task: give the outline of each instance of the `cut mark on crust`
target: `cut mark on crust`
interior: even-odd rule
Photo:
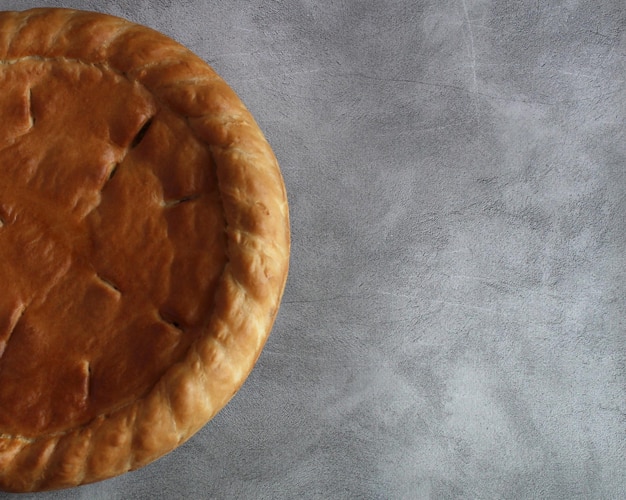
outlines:
[[[86,377],[85,390],[85,400],[88,400],[91,394],[91,385],[92,369],[89,360],[85,360],[84,363],[86,365],[84,371]]]
[[[119,287],[112,282],[108,279],[104,277],[97,273],[96,272],[96,276],[98,280],[99,280],[105,285],[109,288],[113,290],[118,294],[121,295],[122,293]]]
[[[185,332],[180,322],[170,317],[170,316],[159,311],[158,313],[161,320],[165,323],[173,327],[181,332]]]
[[[31,130],[33,128],[36,122],[36,119],[33,108],[33,101],[32,97],[33,93],[32,88],[30,88],[28,94],[28,102],[29,112],[30,126]]]
[[[91,364],[88,360],[87,362],[87,377],[89,377],[87,380],[87,399],[89,399],[89,397],[91,394]]]
[[[144,123],[133,139],[131,143],[130,148],[132,149],[138,146],[145,136],[149,129],[152,124],[153,118],[151,117]]]
[[[183,203],[194,201],[199,198],[200,198],[201,194],[195,194],[193,195],[189,195],[178,199],[170,200],[168,201],[164,200],[163,205],[166,207],[170,207]]]
[[[13,207],[8,207],[1,203],[0,204],[0,228],[6,225],[10,224],[15,221],[16,218]]]
[[[116,173],[118,168],[119,168],[120,164],[116,162],[111,170],[109,175],[108,180],[109,181],[114,177]]]
[[[18,324],[23,317],[24,313],[26,310],[26,305],[22,305],[12,313],[9,319],[6,337],[4,340],[0,339],[0,359],[5,351],[7,347]]]

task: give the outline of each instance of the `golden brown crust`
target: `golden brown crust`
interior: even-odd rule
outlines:
[[[237,96],[209,66],[182,46],[155,31],[109,15],[61,9],[35,9],[26,12],[0,12],[0,74],[34,85],[54,73],[60,81],[119,85],[131,101],[122,103],[134,111],[130,117],[114,109],[107,147],[99,155],[109,161],[98,165],[87,184],[65,179],[69,186],[79,186],[62,213],[71,213],[76,223],[54,239],[40,254],[50,256],[56,275],[40,279],[69,296],[76,292],[113,308],[125,307],[119,296],[139,282],[149,299],[129,294],[133,308],[156,307],[154,317],[166,354],[156,351],[141,363],[148,375],[137,375],[137,386],[117,394],[78,353],[67,383],[75,385],[67,414],[59,416],[58,394],[50,393],[50,413],[25,423],[0,413],[0,488],[12,491],[31,491],[61,488],[102,480],[142,466],[177,447],[203,426],[234,395],[252,369],[273,324],[286,279],[289,254],[288,204],[277,161],[255,122]],[[169,273],[167,279],[142,274],[78,237],[68,241],[67,234],[79,234],[87,226],[93,238],[120,238],[105,224],[112,220],[132,241],[132,231],[119,206],[135,206],[143,198],[146,206],[136,213],[145,218],[145,227],[165,228],[171,252],[153,245],[151,257]],[[6,135],[0,138],[0,148],[22,159],[33,152],[25,146],[32,130],[40,125],[36,116],[52,106],[33,90],[30,94],[5,81],[6,92],[0,102],[0,112],[11,119]],[[0,301],[0,377],[9,380],[11,358],[17,364],[20,340],[9,340],[26,309],[32,326],[47,313],[45,302],[25,289],[11,300]],[[36,230],[53,231],[55,215],[25,208],[18,215]],[[30,186],[50,186],[34,167],[15,171]],[[138,360],[128,354],[114,352],[100,362],[103,367],[117,359]],[[193,167],[176,172],[166,167],[171,162],[178,164],[207,165],[207,171]],[[10,229],[12,214],[0,207],[0,219]],[[110,275],[88,275],[86,268],[105,267]],[[25,191],[6,189],[0,195],[26,198]],[[144,126],[150,126],[145,141],[133,150]],[[77,159],[95,153],[77,144]],[[98,128],[96,118],[73,125]],[[129,173],[115,165],[131,166],[137,177],[133,182]],[[192,332],[186,341],[180,341],[177,329]],[[180,240],[189,234],[200,235],[184,246]],[[141,348],[118,338],[116,342],[141,352]],[[116,375],[115,386],[124,381],[123,373]],[[0,396],[14,402],[8,390]],[[97,396],[88,378],[94,376]]]

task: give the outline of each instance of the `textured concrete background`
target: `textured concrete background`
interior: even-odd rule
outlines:
[[[109,12],[155,28],[182,42],[213,65],[241,96],[266,132],[282,166],[291,202],[293,248],[291,272],[281,311],[270,341],[249,380],[227,408],[186,445],[149,467],[113,480],[71,491],[18,498],[499,498],[614,499],[626,497],[626,250],[626,5],[623,0],[515,1],[494,0],[302,1],[17,1],[0,1],[2,9],[60,5]]]

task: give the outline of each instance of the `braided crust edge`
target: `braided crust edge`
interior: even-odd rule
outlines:
[[[227,226],[228,260],[216,292],[214,313],[203,336],[191,346],[183,361],[173,365],[144,398],[109,414],[98,416],[87,424],[60,434],[30,438],[0,434],[0,488],[17,492],[36,491],[65,488],[106,479],[142,467],[172,450],[188,439],[212,418],[232,397],[247,377],[260,353],[275,319],[287,276],[290,243],[288,207],[284,185],[275,156],[253,118],[233,91],[206,63],[178,43],[151,29],[105,14],[65,9],[44,8],[18,12],[0,12],[0,62],[25,58],[62,58],[106,66],[147,88],[159,102],[186,118],[192,133],[208,146],[215,162]]]

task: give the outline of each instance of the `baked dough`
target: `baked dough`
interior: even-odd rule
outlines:
[[[289,229],[286,193],[276,159],[256,123],[236,95],[208,65],[184,47],[153,30],[107,15],[62,8],[0,13],[0,379],[0,489],[20,492],[64,488],[105,479],[148,464],[187,440],[226,404],[250,373],[273,324],[285,284],[289,254]]]

